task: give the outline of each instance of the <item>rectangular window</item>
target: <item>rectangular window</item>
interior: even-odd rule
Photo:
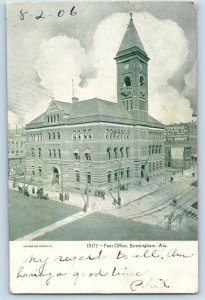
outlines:
[[[91,184],[91,173],[89,171],[87,174],[87,183],[90,184]]]
[[[124,170],[122,168],[120,174],[121,175],[121,179],[125,178],[124,177]]]
[[[111,171],[109,171],[108,174],[108,183],[111,183]]]
[[[114,178],[116,182],[118,179],[118,170],[115,170],[114,174]]]
[[[80,175],[79,171],[76,171],[76,182],[80,182]]]

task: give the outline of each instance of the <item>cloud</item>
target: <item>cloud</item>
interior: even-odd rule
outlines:
[[[8,113],[8,121],[9,129],[15,129],[17,125],[21,124],[20,123],[19,117],[13,112],[9,110]]]
[[[116,96],[116,63],[114,59],[121,42],[129,21],[126,13],[115,13],[104,19],[100,22],[93,36],[93,42],[88,53],[78,40],[67,36],[57,36],[42,42],[40,49],[40,53],[36,65],[36,69],[41,80],[41,85],[50,90],[56,99],[64,101],[71,101],[72,93],[72,78],[74,79],[76,94],[81,100],[96,97],[102,98],[111,101],[117,101]],[[149,67],[149,113],[154,117],[166,124],[174,122],[185,122],[191,120],[192,110],[187,95],[189,89],[193,87],[189,75],[185,78],[186,88],[182,96],[175,87],[169,85],[169,79],[173,77],[176,73],[186,61],[189,51],[188,42],[182,29],[173,20],[161,20],[148,13],[136,13],[133,17],[134,23],[147,53],[150,58]]]
[[[189,73],[186,74],[185,79],[185,87],[183,91],[183,95],[190,100],[191,106],[195,111],[196,109],[196,99],[197,95],[196,88],[197,87],[196,80],[197,76],[196,67],[196,63],[192,68]]]

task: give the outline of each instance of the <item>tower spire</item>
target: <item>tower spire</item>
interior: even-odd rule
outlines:
[[[130,16],[130,20],[133,20],[132,15],[133,17],[133,14],[131,10],[129,14]]]

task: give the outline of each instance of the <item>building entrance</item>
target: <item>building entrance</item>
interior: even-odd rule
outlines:
[[[53,169],[53,173],[52,184],[59,184],[59,172],[57,168],[55,166]]]

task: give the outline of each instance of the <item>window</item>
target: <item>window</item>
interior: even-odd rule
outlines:
[[[160,169],[159,168],[159,162],[157,160],[156,165],[156,170]]]
[[[81,139],[81,134],[80,130],[77,131],[78,135],[78,139]]]
[[[153,162],[153,171],[155,171],[155,162]]]
[[[51,135],[52,134],[48,133],[48,139],[51,140]]]
[[[38,169],[39,173],[39,176],[43,175],[42,174],[42,169],[40,165]]]
[[[52,153],[50,148],[49,150],[49,158],[53,157],[52,156]]]
[[[73,131],[73,139],[76,139],[76,131]]]
[[[54,114],[53,118],[53,122],[56,122],[56,116]]]
[[[126,172],[127,174],[127,178],[130,178],[130,168],[128,167]]]
[[[89,139],[92,139],[92,133],[90,129],[88,129],[88,135]]]
[[[77,148],[74,153],[74,156],[76,160],[80,160],[79,150]]]
[[[50,120],[51,124],[53,121],[53,117],[51,115]]]
[[[156,154],[158,154],[158,145],[156,145]]]
[[[159,145],[159,151],[158,151],[160,155],[161,153],[161,145]]]
[[[121,139],[124,139],[124,132],[125,131],[121,130]]]
[[[50,121],[50,117],[48,115],[47,121],[48,119],[48,124]]]
[[[35,168],[36,167],[32,166],[32,175],[35,175]]]
[[[116,146],[114,149],[114,156],[116,160],[118,157],[118,148]]]
[[[57,133],[58,140],[60,140],[60,132]]]
[[[108,183],[111,183],[111,171],[109,171],[107,177],[108,175],[107,179],[108,177]]]
[[[80,182],[80,172],[79,171],[75,171],[76,175],[76,182]]]
[[[153,144],[152,149],[152,154],[156,153],[155,152],[155,146]]]
[[[131,80],[129,76],[126,76],[124,79],[124,86],[126,87],[131,86]]]
[[[124,148],[122,147],[120,148],[121,158],[125,157],[124,156]]]
[[[114,133],[114,139],[118,138],[117,137],[117,130],[115,128]]]
[[[89,152],[86,152],[85,155],[86,160],[91,160],[91,156]]]
[[[126,157],[129,158],[129,147],[127,147],[126,150]]]
[[[107,148],[108,158],[109,161],[111,158],[111,148],[109,148],[111,147]]]
[[[121,169],[120,173],[121,177],[122,180],[124,177],[124,169]]]
[[[56,158],[56,151],[57,150],[53,149],[53,157]]]
[[[87,131],[85,130],[83,130],[84,139],[87,139]]]
[[[34,157],[35,157],[35,149],[33,147],[31,150],[31,156]]]
[[[55,140],[56,134],[55,136],[55,132],[52,133],[53,137],[53,140]]]
[[[153,171],[152,170],[152,166],[150,162],[149,164],[149,172]]]
[[[90,184],[91,184],[91,173],[89,172],[87,172],[87,183]]]
[[[61,151],[62,150],[58,149],[58,155],[60,159],[61,157]]]
[[[41,159],[42,155],[41,148],[38,148],[39,159],[40,157]]]
[[[118,170],[115,170],[114,173],[114,180],[117,181],[118,181]]]
[[[110,132],[110,139],[112,139],[113,135],[113,129],[111,129]]]
[[[105,134],[106,139],[109,139],[109,129],[106,129],[106,136]]]
[[[144,86],[145,84],[145,78],[142,76],[140,76],[140,86]]]

